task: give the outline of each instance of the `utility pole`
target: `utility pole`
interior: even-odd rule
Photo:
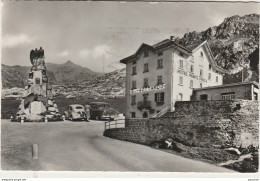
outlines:
[[[104,51],[103,53],[103,75],[104,73]]]

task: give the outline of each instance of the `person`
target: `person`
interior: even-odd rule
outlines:
[[[85,109],[87,120],[91,119],[90,118],[90,112],[91,108],[88,102],[87,102],[85,106]]]

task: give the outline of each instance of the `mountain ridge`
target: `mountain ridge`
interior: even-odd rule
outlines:
[[[90,80],[100,75],[101,75],[101,73],[95,72],[86,67],[83,67],[79,65],[75,64],[71,61],[68,61],[62,64],[57,64],[48,62],[44,65],[46,65],[47,75],[49,80],[51,84],[72,84],[78,81],[79,82]],[[5,88],[18,87],[22,87],[22,88],[27,84],[26,82],[28,78],[28,74],[31,70],[31,66],[24,66],[16,65],[12,66],[6,65],[2,63],[2,87]]]
[[[223,80],[224,84],[242,82],[242,70],[243,72],[243,81],[255,81],[259,82],[259,14],[251,14],[240,17],[239,15],[225,18],[223,22],[216,26],[210,27],[203,31],[199,32],[195,32],[195,31],[184,34],[184,36],[175,38],[176,43],[179,43],[180,45],[187,46],[207,40],[210,47],[215,58],[216,63],[224,69],[231,71],[231,75],[225,75]],[[56,84],[58,81],[65,86],[58,88],[57,93],[66,95],[70,94],[79,95],[78,93],[82,94],[82,96],[90,96],[92,95],[96,97],[109,96],[123,96],[125,87],[125,68],[113,71],[105,74],[97,73],[94,75],[85,74],[89,79],[77,77],[77,74],[70,74],[72,79],[63,79],[62,76],[66,76],[67,67],[74,67],[73,62],[67,60],[64,67],[59,71],[64,71],[57,75],[54,73],[54,79]],[[49,69],[57,69],[57,64],[53,65],[49,64]],[[71,82],[72,86],[66,86],[66,82]],[[80,73],[86,69],[80,69]],[[28,80],[26,76],[24,80]],[[78,82],[74,80],[78,78]]]

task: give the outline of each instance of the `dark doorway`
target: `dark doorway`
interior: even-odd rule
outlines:
[[[145,110],[145,112],[143,112],[143,118],[148,118],[148,114]]]
[[[200,96],[200,100],[207,100],[208,99],[208,95],[207,94],[203,94],[201,95]]]

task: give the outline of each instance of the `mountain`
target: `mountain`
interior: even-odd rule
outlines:
[[[207,40],[217,63],[220,66],[227,70],[231,70],[231,75],[224,75],[224,84],[230,83],[241,82],[243,74],[243,81],[259,81],[259,15],[255,14],[241,16],[234,16],[227,18],[220,24],[218,26],[210,27],[204,31],[186,33],[182,38],[178,37],[174,40],[181,45],[187,46],[200,43]],[[121,69],[102,75],[68,61],[64,64],[60,64],[46,63],[47,68],[55,83],[64,84],[64,85],[54,87],[57,95],[61,94],[66,95],[102,97],[110,97],[123,96],[125,87],[125,68]],[[22,85],[22,81],[26,80],[28,75],[23,72],[30,70],[28,67],[14,66],[13,67],[2,65],[2,76],[3,86],[10,87],[20,85]]]
[[[52,88],[56,91],[54,91],[54,95],[63,95],[67,97],[72,97],[103,98],[108,98],[123,97],[125,92],[125,83],[126,69],[125,68],[118,70],[108,73],[102,75],[95,78],[94,79],[85,81],[79,84],[75,83],[69,86],[59,85],[60,86],[55,86]]]
[[[84,67],[77,65],[70,61],[65,62],[67,63],[61,64],[46,63],[46,67],[47,71],[53,72],[57,81],[57,83],[67,84],[80,83],[83,81],[89,80],[94,78],[99,75],[101,74],[96,72],[95,72],[85,67]]]
[[[77,82],[79,83],[88,80],[90,80],[102,74],[98,73],[97,73],[85,67],[80,67],[82,66],[77,65],[70,61],[65,62],[67,63],[62,64],[46,63],[47,75],[50,83],[53,84],[72,84]],[[2,64],[2,84],[3,88],[22,87],[23,87],[27,84],[28,74],[30,72],[31,66],[18,66],[20,65],[10,66]]]
[[[223,68],[232,72],[232,75],[225,75],[224,79],[224,83],[231,83],[234,74],[242,75],[242,66],[246,68],[247,70],[252,71],[252,75],[250,72],[244,80],[255,80],[254,74],[259,76],[258,70],[250,70],[250,61],[249,57],[259,46],[259,14],[251,14],[240,17],[238,15],[226,18],[220,25],[208,28],[207,30],[200,32],[194,32],[187,33],[181,38],[176,38],[175,41],[183,46],[187,46],[207,40],[215,58],[217,64]],[[259,62],[259,58],[255,61]],[[240,81],[242,80],[241,76]]]

